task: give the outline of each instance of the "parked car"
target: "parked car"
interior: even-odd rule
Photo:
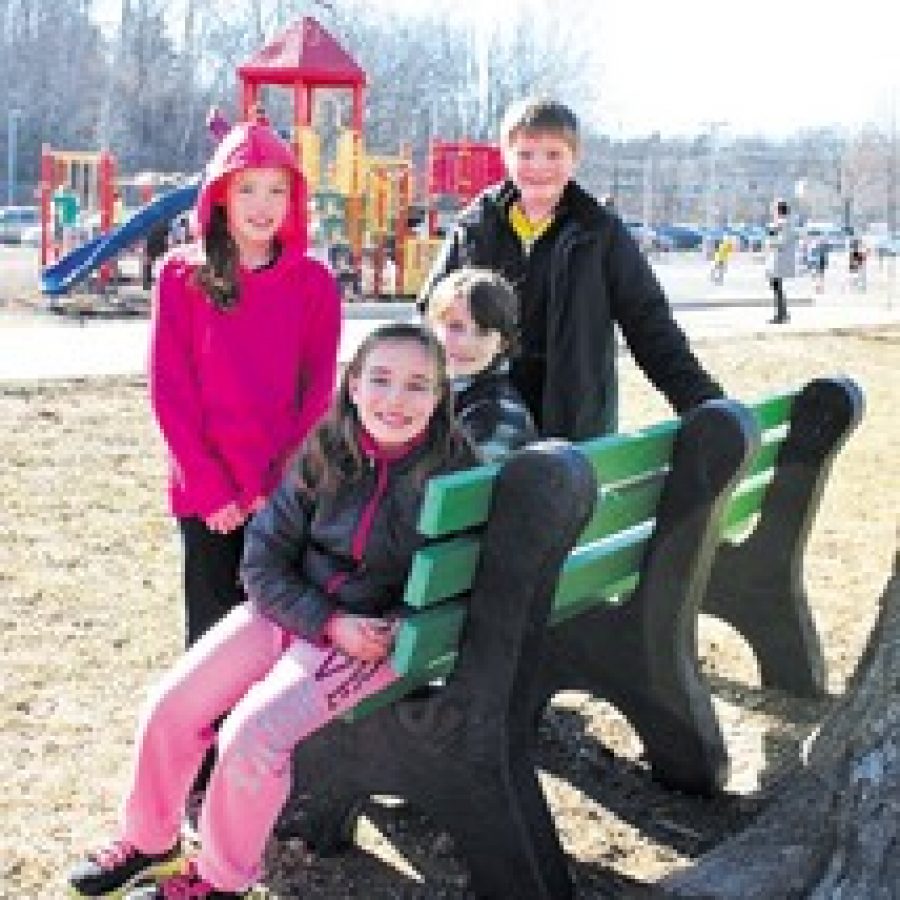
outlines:
[[[747,241],[747,248],[750,252],[757,253],[763,251],[765,245],[766,235],[766,231],[764,227],[760,226],[746,226],[743,231]]]
[[[25,226],[20,233],[20,244],[24,246],[41,247],[43,229],[41,224]]]
[[[892,235],[882,234],[864,237],[864,241],[874,255],[880,258],[900,256],[900,233]]]
[[[21,243],[23,230],[32,226],[40,225],[40,208],[36,206],[6,206],[0,208],[0,243],[15,244]]]
[[[660,237],[668,242],[673,250],[692,250],[701,247],[703,237],[702,232],[696,226],[673,223],[665,223],[658,226],[657,231]]]
[[[667,236],[660,233],[659,229],[649,226],[637,221],[626,221],[625,224],[629,231],[642,249],[646,251],[669,251],[675,248],[672,242]]]

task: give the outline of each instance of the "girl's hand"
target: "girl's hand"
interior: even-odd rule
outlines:
[[[247,516],[235,502],[231,502],[210,515],[205,520],[206,525],[213,531],[223,534],[227,534],[235,530],[243,524]]]
[[[383,660],[390,652],[396,632],[396,623],[382,618],[361,616],[343,613],[338,613],[331,618],[326,627],[326,635],[336,647],[350,657],[369,662],[377,662]]]

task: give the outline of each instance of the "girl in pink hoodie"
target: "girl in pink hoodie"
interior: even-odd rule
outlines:
[[[151,402],[170,456],[169,504],[183,534],[187,646],[246,598],[237,579],[245,524],[279,483],[287,462],[330,403],[335,383],[341,314],[337,285],[327,269],[306,255],[306,187],[292,150],[263,120],[236,125],[223,138],[208,165],[194,213],[202,244],[176,250],[167,259],[160,270],[154,306],[150,359]]]

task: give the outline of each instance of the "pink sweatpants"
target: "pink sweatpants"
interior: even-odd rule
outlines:
[[[247,602],[233,610],[188,650],[152,693],[140,721],[133,778],[123,809],[122,837],[147,853],[164,852],[177,841],[186,798],[209,745],[218,742],[218,759],[207,788],[200,819],[201,850],[197,862],[199,873],[222,891],[241,891],[259,878],[266,841],[291,788],[291,749],[307,736],[366,697],[397,680],[388,660],[375,664],[354,661],[335,649],[313,645],[275,625]],[[216,737],[212,723],[230,710]]]

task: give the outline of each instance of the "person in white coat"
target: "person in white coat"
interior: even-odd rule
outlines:
[[[773,219],[768,228],[768,235],[766,243],[766,274],[773,291],[774,299],[774,318],[770,320],[772,324],[782,324],[789,321],[784,285],[785,279],[796,277],[797,236],[791,218],[789,204],[784,199],[776,199],[773,209]]]

